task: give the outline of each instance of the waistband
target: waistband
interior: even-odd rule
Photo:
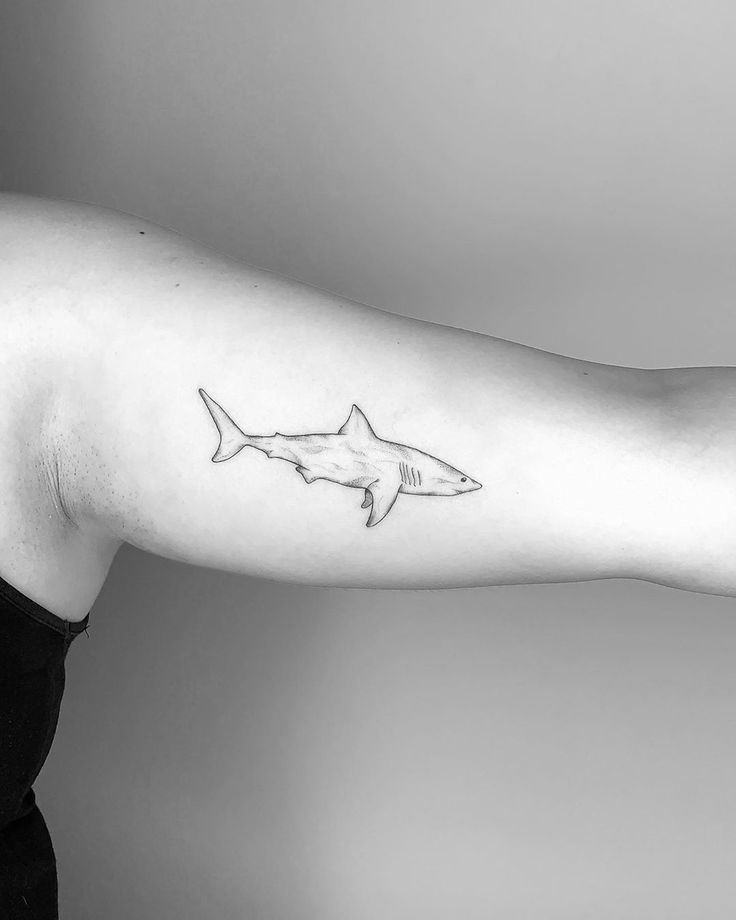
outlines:
[[[6,600],[19,610],[39,622],[66,636],[73,638],[87,628],[89,621],[89,613],[79,622],[68,621],[51,612],[21,592],[0,576],[0,597]]]

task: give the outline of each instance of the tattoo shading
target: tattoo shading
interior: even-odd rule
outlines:
[[[451,496],[481,489],[481,484],[450,465],[418,449],[378,438],[361,409],[353,404],[349,417],[336,434],[326,433],[260,436],[247,434],[241,430],[224,410],[202,388],[199,393],[211,415],[220,436],[220,442],[211,462],[230,460],[245,447],[251,447],[261,451],[271,458],[284,460],[294,465],[307,484],[323,479],[348,487],[364,490],[363,508],[371,508],[366,526],[371,527],[383,520],[391,509],[399,493],[411,495]]]

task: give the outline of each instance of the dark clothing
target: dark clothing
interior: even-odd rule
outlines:
[[[68,622],[45,609],[0,578],[0,919],[5,920],[58,920],[56,861],[50,837],[32,788],[49,752],[56,729],[65,682],[65,657],[74,638],[87,627],[89,615],[79,623]]]

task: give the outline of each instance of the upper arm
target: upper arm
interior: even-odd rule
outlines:
[[[652,372],[584,362],[474,333],[385,313],[243,266],[134,218],[113,218],[103,270],[80,283],[70,326],[70,371],[63,384],[70,429],[64,485],[77,514],[136,546],[179,560],[275,578],[341,585],[433,586],[567,580],[637,574],[659,504],[656,457],[662,440],[658,387]],[[361,409],[377,439],[285,442],[292,453],[280,459],[248,446],[223,463],[210,461],[220,440],[213,417],[198,392],[202,387],[246,435],[336,435],[355,405]],[[375,475],[376,487],[369,494],[383,516],[378,525],[367,528],[371,507],[362,508],[366,478]],[[482,484],[481,490],[452,492],[452,470]],[[394,443],[421,452],[405,454]]]

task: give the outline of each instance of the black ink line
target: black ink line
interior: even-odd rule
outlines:
[[[416,448],[384,440],[376,436],[365,415],[357,405],[353,405],[349,417],[336,434],[328,433],[260,436],[244,433],[232,419],[202,388],[198,390],[217,428],[220,438],[218,447],[211,459],[216,463],[231,459],[246,446],[260,450],[270,458],[284,460],[294,465],[307,484],[319,479],[366,491],[363,507],[371,506],[367,526],[375,526],[389,513],[404,485],[420,491],[408,493],[435,496],[452,496],[481,489],[481,484],[445,462]],[[411,464],[404,459],[407,455],[411,458]]]

